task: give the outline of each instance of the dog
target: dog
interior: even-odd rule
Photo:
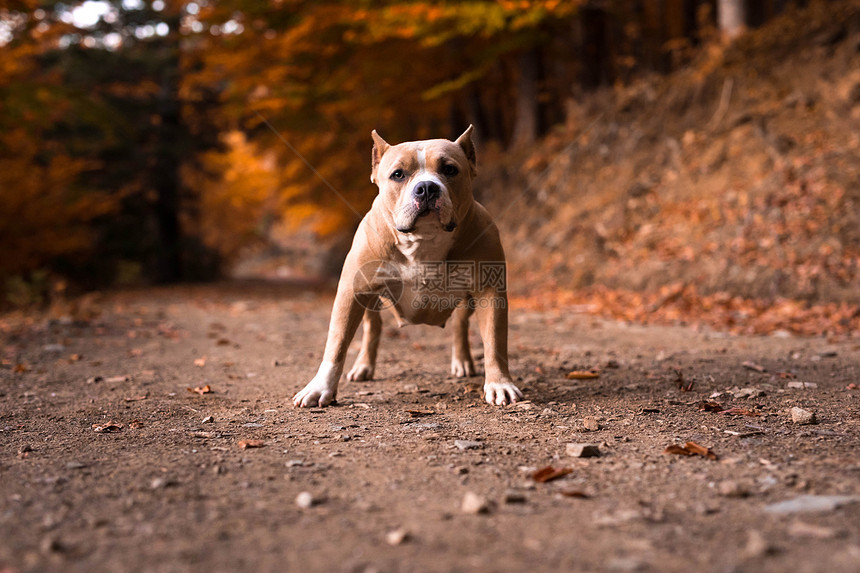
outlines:
[[[505,257],[497,227],[484,207],[473,197],[472,182],[477,173],[476,155],[471,126],[456,140],[434,139],[389,145],[374,129],[370,180],[380,191],[357,229],[338,284],[322,363],[313,379],[292,398],[295,407],[324,407],[335,401],[347,351],[359,325],[363,321],[363,338],[360,353],[345,377],[352,382],[373,379],[382,324],[380,311],[390,307],[399,325],[418,324],[444,326],[450,318],[453,324],[451,373],[459,378],[477,374],[470,350],[468,336],[470,316],[476,312],[484,348],[485,379],[482,392],[486,402],[500,406],[516,402],[524,397],[510,377],[507,352],[507,294]]]

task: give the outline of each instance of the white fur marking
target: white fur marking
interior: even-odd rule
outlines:
[[[417,152],[418,159],[420,172],[424,172],[426,169],[426,152],[424,148],[420,147]]]

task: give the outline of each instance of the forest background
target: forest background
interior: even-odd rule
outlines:
[[[336,276],[353,232],[377,191],[369,181],[370,131],[375,128],[389,141],[456,136],[470,123],[476,126],[480,157],[476,195],[497,217],[506,241],[515,300],[533,306],[572,306],[628,320],[698,323],[739,331],[844,335],[860,331],[860,188],[860,1],[629,0],[474,0],[463,2],[89,0],[63,3],[29,0],[0,3],[0,283],[5,307],[29,307],[88,290],[236,276],[291,279]]]

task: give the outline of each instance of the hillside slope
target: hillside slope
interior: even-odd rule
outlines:
[[[621,307],[636,303],[642,308],[627,318],[639,318],[643,311],[675,307],[670,316],[694,315],[698,305],[744,308],[721,321],[726,324],[776,308],[802,322],[808,309],[833,325],[778,325],[773,320],[753,331],[771,330],[776,326],[807,332],[860,330],[856,305],[860,300],[860,2],[817,3],[805,10],[791,10],[765,27],[747,34],[728,47],[714,45],[703,50],[693,65],[671,76],[645,78],[634,84],[590,94],[571,104],[567,125],[544,140],[536,149],[514,161],[491,157],[481,177],[481,199],[498,216],[512,269],[534,296],[573,291],[592,303],[622,300]]]

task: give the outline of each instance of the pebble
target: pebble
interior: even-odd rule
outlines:
[[[295,502],[297,506],[303,509],[307,509],[320,502],[309,492],[305,491],[300,493],[299,493],[295,499]]]
[[[720,495],[725,497],[740,498],[748,497],[750,493],[748,488],[739,482],[734,480],[726,480],[719,483],[717,488]]]
[[[774,548],[769,544],[760,531],[756,530],[749,531],[747,543],[743,551],[744,556],[748,558],[756,558],[761,557],[773,552]]]
[[[207,416],[202,419],[202,423],[214,423],[214,417],[210,415],[211,416]]]
[[[600,425],[595,417],[587,416],[583,418],[582,423],[583,428],[588,431],[596,431],[600,429]]]
[[[483,448],[483,443],[477,441],[461,440],[455,440],[454,444],[458,449],[463,451],[468,450],[475,449],[479,449]]]
[[[294,459],[292,460],[288,460],[285,465],[290,468],[293,467],[300,467],[304,465],[304,461],[302,460]]]
[[[601,455],[598,444],[578,443],[570,443],[566,445],[566,455],[579,458],[598,457]]]
[[[787,384],[787,388],[792,389],[813,389],[817,388],[817,383],[810,382],[794,381],[789,381]]]
[[[801,425],[815,424],[817,421],[814,413],[799,407],[791,407],[790,412],[792,422]]]
[[[489,507],[487,500],[483,497],[471,492],[467,492],[464,496],[461,505],[461,512],[468,514],[481,514],[488,513]]]
[[[860,503],[860,495],[803,495],[796,498],[768,505],[764,509],[766,512],[774,514],[786,514],[812,512],[822,512],[833,511],[845,505],[856,503]]]
[[[789,536],[794,537],[820,539],[830,539],[836,537],[839,533],[836,529],[828,527],[816,525],[799,521],[794,521],[788,527],[787,532]]]
[[[396,546],[401,544],[409,538],[409,532],[402,528],[400,528],[388,532],[385,537],[386,543],[392,546]]]
[[[252,423],[246,423],[242,425],[243,427],[248,428],[259,428],[263,427],[263,424],[259,423],[255,423],[251,422]]]

